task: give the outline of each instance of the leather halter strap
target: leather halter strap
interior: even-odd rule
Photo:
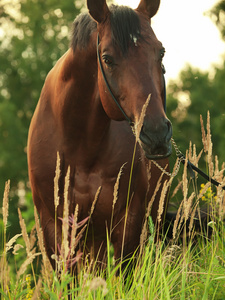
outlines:
[[[104,71],[98,47],[99,45],[99,33],[97,36],[97,55],[100,68],[104,81],[111,96],[114,101],[119,109],[122,113],[129,124],[131,126],[135,125],[134,124],[130,118],[127,115],[114,95],[109,84]],[[165,70],[162,64],[163,75],[164,93],[164,109],[166,113],[166,87],[164,73],[165,75]]]
[[[133,123],[129,117],[128,117],[118,101],[117,100],[112,91],[106,77],[102,64],[99,51],[98,47],[99,45],[99,33],[97,36],[97,55],[100,68],[102,75],[108,90],[111,96],[118,107],[124,116],[125,118],[128,122],[131,127],[133,124]]]

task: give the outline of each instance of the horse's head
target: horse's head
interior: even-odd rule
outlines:
[[[97,47],[97,52],[99,55],[99,68],[98,83],[100,96],[102,104],[106,113],[111,119],[118,120],[130,119],[137,129],[140,118],[142,122],[141,129],[136,131],[138,138],[147,158],[152,159],[159,159],[167,157],[171,154],[171,145],[170,141],[172,133],[172,127],[170,122],[166,116],[164,107],[165,93],[162,59],[165,51],[162,45],[156,37],[150,25],[150,20],[156,13],[158,9],[160,0],[142,0],[136,10],[127,7],[113,6],[109,9],[105,0],[88,0],[87,2],[90,15],[94,18],[98,25],[98,33],[99,39]],[[150,102],[146,102],[150,94]],[[143,107],[145,107],[144,116],[143,113]]]

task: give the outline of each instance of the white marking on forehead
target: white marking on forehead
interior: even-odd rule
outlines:
[[[130,35],[130,37],[133,42],[136,47],[137,45],[138,37],[136,36]]]

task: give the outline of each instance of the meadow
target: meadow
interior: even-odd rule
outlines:
[[[9,210],[10,182],[6,182],[3,198],[2,216],[3,226],[3,249],[0,259],[0,289],[1,299],[68,299],[68,294],[73,299],[216,299],[225,299],[225,200],[223,186],[225,186],[224,163],[220,166],[218,158],[213,155],[213,147],[211,139],[210,120],[209,114],[206,130],[201,120],[203,149],[196,154],[196,146],[191,144],[185,155],[194,165],[198,165],[199,161],[205,161],[206,170],[209,175],[221,183],[218,187],[212,186],[210,182],[206,183],[204,179],[196,175],[194,180],[189,178],[186,166],[182,167],[177,159],[170,180],[163,185],[156,226],[153,225],[150,215],[151,209],[151,200],[147,209],[146,216],[140,241],[140,247],[131,260],[127,261],[128,269],[122,270],[121,266],[122,262],[115,264],[113,257],[113,248],[108,240],[108,260],[105,268],[98,268],[95,262],[90,257],[85,258],[81,266],[81,254],[73,251],[87,228],[98,196],[97,192],[89,218],[77,224],[77,208],[72,216],[68,216],[68,198],[69,172],[65,180],[65,199],[62,238],[63,242],[58,255],[54,257],[57,267],[54,272],[47,258],[43,242],[43,237],[37,213],[34,209],[35,226],[29,231],[19,208],[18,210],[21,233],[8,240],[7,233],[11,229],[7,225],[8,214]],[[160,236],[157,225],[163,223],[162,212],[168,190],[170,195],[170,201],[176,203],[176,217],[171,223],[164,226],[164,235]],[[76,265],[79,270],[79,274],[76,282],[70,272],[71,265]],[[59,160],[55,180],[55,203],[57,209],[57,184],[59,169]],[[120,176],[119,173],[114,192],[114,201],[116,201]],[[202,215],[203,209],[205,217],[203,222]],[[66,239],[70,231],[70,240]],[[135,259],[135,265],[131,265]]]

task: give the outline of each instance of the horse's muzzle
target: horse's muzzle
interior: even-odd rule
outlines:
[[[139,137],[141,146],[144,151],[146,158],[150,160],[164,159],[170,156],[172,151],[171,139],[172,135],[172,126],[170,121],[166,118],[161,120],[160,124],[153,126],[147,122],[144,122]]]

